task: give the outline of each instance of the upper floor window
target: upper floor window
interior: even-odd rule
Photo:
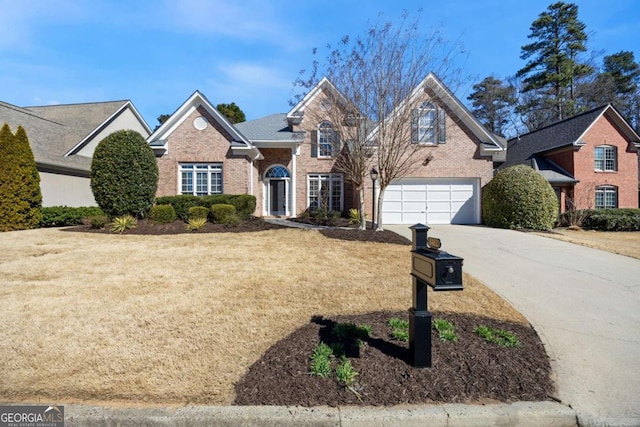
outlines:
[[[595,171],[617,171],[617,151],[616,147],[603,145],[595,147],[595,151],[594,155],[595,161]]]
[[[317,131],[312,132],[311,143],[311,156],[323,158],[335,157],[340,152],[340,138],[333,125],[329,121],[324,121],[319,124]]]
[[[416,109],[412,110],[412,143],[422,143],[433,144],[446,142],[446,124],[445,120],[446,114],[444,110],[435,106],[432,102],[425,101]]]
[[[598,209],[617,208],[618,204],[617,200],[618,200],[617,188],[613,186],[600,186],[596,187],[595,194],[595,208]]]
[[[179,187],[182,194],[186,194],[199,196],[203,196],[213,194],[222,194],[222,164],[217,163],[215,164],[180,164],[180,180]]]

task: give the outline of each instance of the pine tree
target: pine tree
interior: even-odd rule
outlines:
[[[532,43],[522,46],[521,51],[521,59],[528,60],[527,65],[516,73],[516,77],[523,77],[523,93],[533,92],[535,96],[530,98],[528,105],[521,105],[519,111],[526,115],[528,111],[543,109],[551,109],[550,120],[555,121],[574,115],[577,111],[576,98],[577,100],[576,87],[578,80],[592,73],[593,68],[579,59],[579,55],[587,50],[586,45],[587,40],[586,25],[578,19],[578,5],[558,2],[549,6],[530,27],[531,32],[528,38],[533,39]]]
[[[473,109],[472,111],[475,115],[488,130],[498,135],[503,136],[508,120],[511,108],[515,106],[516,102],[515,93],[515,88],[494,77],[490,76],[485,78],[479,83],[473,86],[474,92],[466,98],[472,102]]]
[[[6,123],[0,131],[0,190],[0,231],[18,230],[35,228],[40,224],[42,199],[40,188],[40,178],[26,132],[20,125],[14,136]]]

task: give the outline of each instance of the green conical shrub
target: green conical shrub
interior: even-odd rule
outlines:
[[[20,125],[14,136],[6,123],[0,131],[0,231],[7,231],[37,228],[41,220],[42,197],[40,187],[40,178],[26,132]]]

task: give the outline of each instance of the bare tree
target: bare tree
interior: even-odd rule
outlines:
[[[372,24],[364,35],[353,39],[344,36],[336,49],[328,45],[329,52],[324,63],[314,62],[309,76],[303,71],[296,82],[297,87],[309,89],[317,84],[319,73],[324,74],[336,87],[336,95],[341,101],[343,114],[340,127],[341,139],[345,142],[335,165],[354,185],[360,196],[361,219],[364,224],[364,183],[370,168],[374,166],[378,170],[380,188],[377,211],[381,213],[384,191],[393,180],[405,176],[417,165],[428,163],[431,159],[420,139],[415,139],[416,111],[427,98],[437,99],[444,86],[440,83],[424,88],[425,79],[433,72],[446,81],[449,88],[458,81],[459,69],[454,68],[453,59],[463,51],[458,44],[451,44],[443,39],[439,31],[433,30],[427,35],[420,30],[421,10],[413,17],[405,10],[398,24],[388,22]],[[383,230],[382,214],[378,217],[377,230]],[[433,132],[439,133],[436,127]]]

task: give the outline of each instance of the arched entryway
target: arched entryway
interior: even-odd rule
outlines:
[[[289,199],[291,175],[288,169],[281,165],[273,165],[265,173],[263,179],[264,185],[265,205],[265,214],[269,216],[290,216],[290,203]]]

